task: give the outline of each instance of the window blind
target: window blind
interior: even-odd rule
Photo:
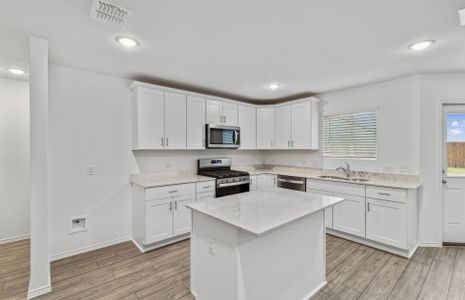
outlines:
[[[377,111],[365,111],[363,112],[347,113],[324,115],[323,120],[323,141],[324,145],[323,154],[325,157],[344,158],[355,158],[376,159],[377,155]]]

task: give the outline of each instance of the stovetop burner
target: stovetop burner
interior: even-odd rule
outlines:
[[[211,177],[219,179],[237,177],[245,176],[249,175],[247,172],[234,170],[209,170],[207,171],[199,171],[198,174],[204,176]]]

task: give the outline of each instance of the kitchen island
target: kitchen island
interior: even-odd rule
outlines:
[[[245,193],[189,204],[192,211],[191,260],[191,290],[198,300],[269,300],[307,300],[326,284],[325,277],[325,240],[324,209],[340,202],[345,199],[324,195],[275,188],[271,190]]]

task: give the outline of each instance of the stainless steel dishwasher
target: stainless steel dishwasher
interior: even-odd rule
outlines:
[[[306,192],[306,179],[302,177],[288,176],[282,175],[278,175],[277,178],[277,187],[282,188],[300,191]]]

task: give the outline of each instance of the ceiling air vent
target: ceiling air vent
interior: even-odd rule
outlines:
[[[125,28],[129,17],[132,13],[132,12],[122,7],[108,1],[98,0],[94,0],[91,9],[90,13],[90,17],[94,18],[103,22]]]

